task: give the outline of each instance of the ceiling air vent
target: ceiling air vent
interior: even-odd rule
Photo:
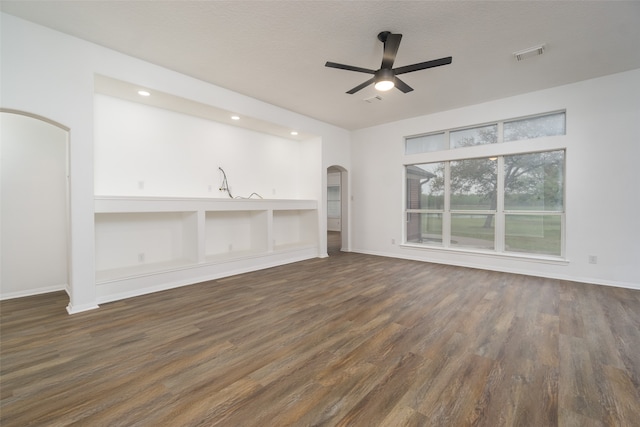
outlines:
[[[517,61],[521,61],[532,57],[542,55],[545,49],[545,45],[541,43],[541,45],[521,50],[513,53],[513,54]]]
[[[365,102],[370,103],[374,103],[382,100],[382,98],[378,95],[372,97],[364,99]]]

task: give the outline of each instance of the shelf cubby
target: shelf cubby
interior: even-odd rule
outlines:
[[[196,244],[197,240],[197,219],[196,212],[141,212],[123,213],[101,213],[96,215],[95,223],[96,243],[96,280],[124,277],[188,265],[197,262]]]
[[[267,252],[267,210],[248,211],[205,211],[205,260],[210,261],[263,253]]]
[[[290,209],[286,210],[273,210],[273,248],[275,251],[280,250],[285,250],[317,244],[317,233],[318,228],[317,213],[315,210],[307,209],[303,210],[297,209]]]

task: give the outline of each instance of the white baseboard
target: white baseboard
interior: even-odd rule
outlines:
[[[204,263],[190,267],[153,273],[110,281],[97,284],[96,288],[97,292],[96,303],[101,304],[180,287],[218,279],[292,263],[318,257],[318,251],[316,246],[301,250],[282,251],[265,256],[252,256],[241,259],[230,260],[212,263]]]
[[[613,281],[607,281],[602,279],[580,276],[574,276],[562,274],[555,274],[546,272],[534,274],[530,271],[521,270],[512,268],[498,267],[475,263],[455,262],[426,259],[420,257],[403,255],[392,253],[353,249],[352,252],[378,256],[417,261],[429,263],[449,265],[470,268],[508,273],[562,280],[596,285],[616,287],[631,289],[640,290],[640,284],[631,282]]]
[[[94,304],[76,305],[75,307],[71,302],[67,305],[66,309],[69,315],[75,314],[99,308],[99,306]]]
[[[54,292],[67,290],[67,284],[60,284],[62,285],[57,285],[39,288],[33,289],[23,290],[5,293],[0,293],[0,300],[5,300],[25,297],[37,295]]]

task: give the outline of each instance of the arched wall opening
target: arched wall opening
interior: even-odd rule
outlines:
[[[9,299],[63,290],[70,294],[69,264],[70,260],[69,213],[69,128],[44,117],[17,110],[0,109],[0,121],[1,125],[0,146],[1,157],[0,166],[0,299]]]
[[[346,168],[338,165],[332,165],[327,168],[327,198],[326,202],[327,210],[327,253],[329,254],[341,251],[347,251],[349,247],[349,232],[348,228],[349,220],[348,203],[349,199],[348,172]]]

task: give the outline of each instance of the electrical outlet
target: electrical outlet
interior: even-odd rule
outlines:
[[[139,253],[138,256],[138,262],[141,263],[145,262],[145,253]]]
[[[233,249],[233,246],[234,245],[230,244],[228,246],[228,250],[230,253]]]
[[[145,186],[145,182],[141,180],[142,181],[138,181],[138,188],[141,190],[143,190]]]
[[[391,244],[394,245],[395,245],[395,239],[392,238],[391,240]]]
[[[208,191],[211,192],[212,190],[212,185],[208,185]]]
[[[596,255],[589,255],[588,258],[588,263],[591,264],[597,264],[598,260]]]

